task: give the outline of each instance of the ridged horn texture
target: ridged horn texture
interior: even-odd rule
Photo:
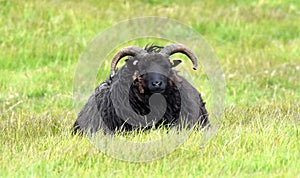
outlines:
[[[114,76],[116,71],[115,70],[116,66],[120,60],[121,59],[126,56],[133,56],[133,57],[139,54],[145,53],[147,52],[143,49],[135,46],[131,46],[123,48],[116,53],[113,58],[111,64],[111,77],[113,77]]]
[[[185,45],[181,44],[173,44],[169,45],[163,48],[160,52],[161,54],[165,54],[169,56],[171,56],[173,54],[178,53],[182,53],[189,57],[190,61],[191,60],[193,64],[193,69],[196,70],[198,65],[197,62],[197,58],[193,52],[188,48]]]

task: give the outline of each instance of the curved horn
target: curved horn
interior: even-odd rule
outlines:
[[[126,56],[136,56],[138,54],[147,52],[145,50],[135,46],[131,46],[123,48],[116,53],[113,58],[111,64],[111,69],[110,74],[112,78],[115,74],[115,70],[116,66],[120,59]]]
[[[182,44],[173,44],[169,45],[163,48],[160,52],[161,54],[165,54],[170,56],[171,55],[177,53],[182,53],[188,56],[191,61],[192,61],[193,65],[193,69],[196,70],[198,65],[197,62],[197,58],[191,50],[184,45]]]

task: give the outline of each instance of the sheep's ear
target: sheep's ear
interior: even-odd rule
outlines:
[[[137,69],[138,68],[137,63],[138,65],[138,60],[131,58],[129,58],[125,60],[128,68],[132,70],[133,71]]]
[[[174,67],[175,67],[181,63],[183,61],[179,60],[172,60],[172,62],[173,62],[171,66]]]
[[[137,65],[138,61],[139,60],[135,60],[132,62],[132,65],[135,65],[133,66]],[[130,62],[133,60],[129,58],[124,60],[126,61],[124,62],[129,62],[130,59]]]
[[[138,62],[138,60],[134,60],[136,61],[133,61],[133,65],[136,66]]]

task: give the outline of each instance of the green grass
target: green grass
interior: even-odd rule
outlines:
[[[297,0],[277,1],[266,0],[262,1],[168,1],[118,1],[114,2],[89,0],[85,1],[11,1],[0,0],[0,137],[0,177],[114,177],[233,177],[300,177],[300,25],[300,5]],[[167,156],[152,162],[142,163],[133,163],[117,160],[98,151],[87,139],[71,136],[70,130],[76,118],[76,114],[73,107],[72,92],[74,74],[79,57],[92,39],[101,31],[122,20],[141,16],[167,16],[189,25],[202,34],[215,51],[226,78],[226,107],[217,135],[201,145],[201,134],[194,132],[184,144]],[[97,79],[104,80],[108,75],[109,69],[98,72]],[[206,91],[207,78],[200,76],[204,81],[204,85],[196,88]],[[204,95],[208,103],[211,96]]]

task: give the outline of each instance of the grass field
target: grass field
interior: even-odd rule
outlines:
[[[18,1],[0,0],[0,137],[0,177],[134,177],[290,177],[300,177],[300,4],[297,0],[223,1],[169,1],[147,0],[135,1],[78,1]],[[189,139],[171,154],[152,162],[140,163],[132,163],[118,160],[101,153],[86,139],[71,136],[70,129],[77,116],[73,106],[73,79],[78,59],[85,48],[98,33],[122,20],[143,16],[165,16],[183,22],[202,34],[217,54],[226,79],[226,106],[219,131],[216,136],[210,139],[202,146],[199,141],[197,133],[192,133]],[[108,71],[97,77],[103,80],[108,76]]]

